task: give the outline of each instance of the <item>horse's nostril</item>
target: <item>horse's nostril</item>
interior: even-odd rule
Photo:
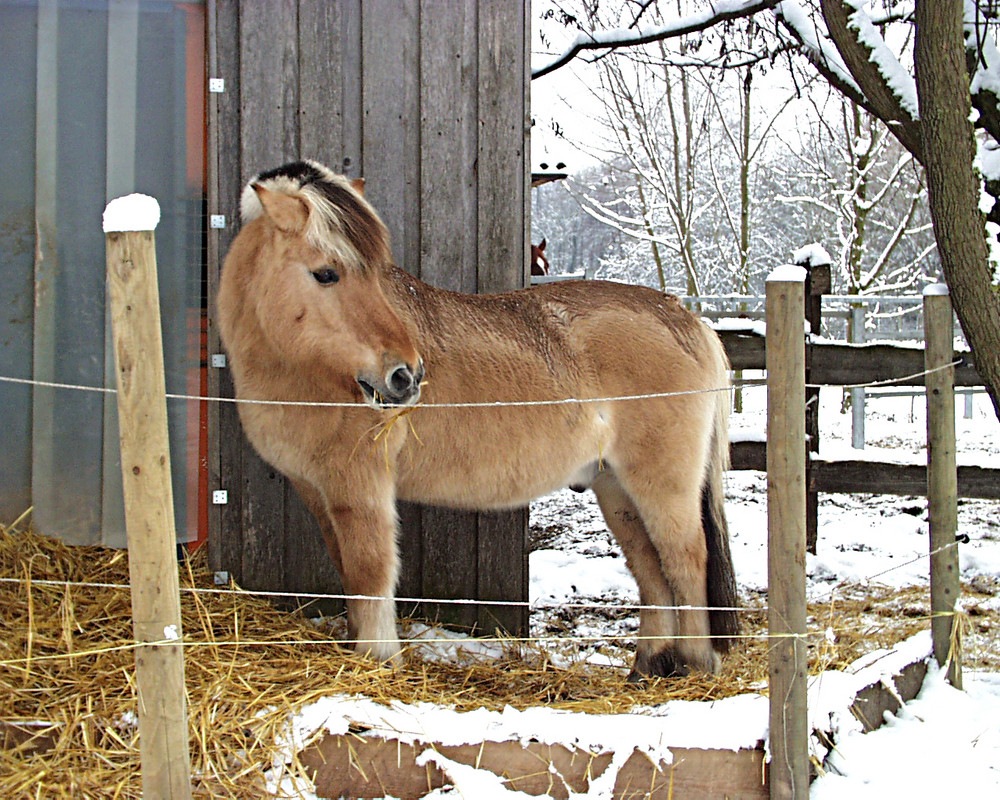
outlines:
[[[402,365],[393,371],[388,377],[387,384],[391,390],[398,395],[402,395],[410,391],[415,382],[414,376],[408,366]]]

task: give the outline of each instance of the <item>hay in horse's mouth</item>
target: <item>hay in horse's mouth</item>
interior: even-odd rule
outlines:
[[[394,400],[380,393],[371,383],[359,377],[355,380],[361,389],[363,398],[366,404],[377,410],[382,410],[390,408],[402,408],[416,404],[420,396],[420,389],[419,385],[411,397],[401,400]]]

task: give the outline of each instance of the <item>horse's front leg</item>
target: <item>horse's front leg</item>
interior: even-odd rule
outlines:
[[[373,599],[349,599],[347,603],[349,636],[357,652],[398,665],[401,661],[399,640],[397,635],[394,597],[399,563],[396,542],[395,504],[391,500],[380,505],[332,506],[328,509],[341,559],[341,579],[347,595],[365,595]]]

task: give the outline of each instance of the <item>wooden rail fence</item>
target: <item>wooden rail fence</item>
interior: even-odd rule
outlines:
[[[808,402],[808,395],[815,396],[819,389],[807,389],[807,417],[806,432],[809,442],[806,464],[807,498],[807,541],[809,550],[815,553],[817,533],[817,498],[819,493],[864,493],[927,496],[927,466],[917,464],[907,465],[860,459],[828,460],[818,457],[821,426],[818,416],[818,402]],[[810,386],[844,387],[890,381],[896,386],[924,386],[924,350],[910,346],[880,343],[862,344],[836,343],[807,337],[805,344],[806,380]],[[724,329],[719,332],[733,369],[739,371],[766,369],[766,336],[749,323],[747,329]],[[1000,500],[1000,469],[960,465],[957,470],[957,497]],[[766,444],[762,441],[737,441],[731,445],[732,469],[766,471]],[[968,351],[955,354],[960,361],[954,369],[954,387],[976,387],[984,385]],[[810,297],[807,283],[806,308]]]

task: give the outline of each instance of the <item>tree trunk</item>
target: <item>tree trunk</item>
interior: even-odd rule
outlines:
[[[975,366],[986,385],[996,413],[1000,418],[1000,295],[993,281],[992,266],[988,259],[984,218],[979,209],[980,182],[973,165],[975,144],[969,119],[971,105],[962,30],[963,0],[918,0],[916,7],[915,63],[923,158],[928,184],[929,203],[939,254],[956,313],[974,355]]]

